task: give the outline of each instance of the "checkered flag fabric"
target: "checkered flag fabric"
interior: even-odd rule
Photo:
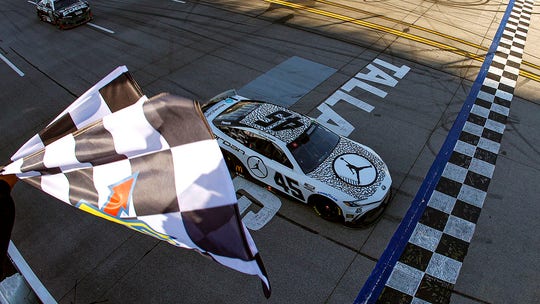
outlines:
[[[64,134],[49,143],[43,139],[44,148],[38,149],[36,145],[25,151],[26,156],[14,159],[12,163],[6,166],[1,174],[15,174],[23,180],[64,202],[95,215],[126,226],[177,246],[196,250],[222,264],[238,271],[260,277],[265,295],[270,296],[270,285],[258,251],[249,233],[241,221],[234,187],[219,147],[199,107],[197,102],[168,94],[161,94],[143,102],[137,102],[141,96],[136,90],[114,96],[129,96],[131,105],[118,110],[109,107],[111,113],[97,111],[95,115],[102,117],[84,127],[66,129],[63,124],[51,124],[48,128],[48,134]],[[91,93],[103,105],[103,100],[111,101],[103,92],[107,90],[107,86]],[[66,111],[57,121],[69,116],[72,121],[81,121],[72,111]],[[80,109],[86,107],[83,102],[71,109]]]
[[[18,159],[33,153],[41,149],[46,145],[67,134],[73,132],[110,114],[135,103],[138,101],[143,101],[147,99],[143,94],[137,82],[133,79],[125,66],[121,66],[114,70],[82,95],[49,124],[46,128],[34,136],[27,142],[12,156],[12,160]]]

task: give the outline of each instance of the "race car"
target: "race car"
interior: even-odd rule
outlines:
[[[88,22],[93,18],[90,6],[89,6],[88,2],[80,0],[41,0],[36,3],[37,15],[40,20],[51,23],[57,26],[61,29],[66,29]]]
[[[201,107],[221,149],[228,167],[232,173],[258,182],[271,191],[276,190],[298,201],[311,205],[319,216],[330,221],[338,221],[349,227],[362,227],[370,224],[379,218],[389,200],[392,181],[388,168],[381,158],[372,149],[334,133],[311,118],[278,105],[266,102],[252,100],[238,95],[233,89],[218,95]]]

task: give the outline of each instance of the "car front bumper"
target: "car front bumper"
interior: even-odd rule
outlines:
[[[356,228],[360,228],[369,226],[378,221],[382,215],[391,198],[391,190],[386,195],[380,202],[380,204],[375,205],[377,207],[362,209],[366,207],[357,207],[355,213],[345,213],[345,220],[344,225],[348,227]]]
[[[70,28],[83,24],[93,19],[91,11],[89,11],[77,16],[60,18],[58,22],[58,26],[64,29],[69,28]]]

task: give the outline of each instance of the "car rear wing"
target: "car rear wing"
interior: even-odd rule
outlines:
[[[208,108],[221,101],[230,97],[236,96],[238,94],[237,93],[235,89],[232,89],[225,91],[211,98],[208,102],[201,106],[201,107],[203,111]]]

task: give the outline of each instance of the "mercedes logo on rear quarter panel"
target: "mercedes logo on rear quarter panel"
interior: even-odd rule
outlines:
[[[374,165],[367,159],[357,154],[347,153],[349,154],[342,154],[335,159],[333,163],[333,169],[335,173],[342,181],[355,186],[369,186],[377,179],[377,171]]]
[[[265,164],[264,163],[260,158],[255,156],[250,156],[247,161],[250,172],[254,175],[259,178],[266,178],[268,174],[268,169],[267,169]]]

